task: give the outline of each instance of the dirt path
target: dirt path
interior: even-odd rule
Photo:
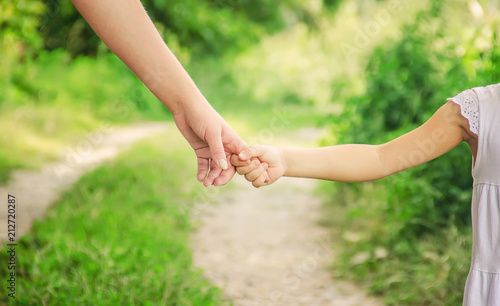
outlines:
[[[225,298],[234,301],[235,305],[333,305],[338,306],[361,305],[365,306],[382,305],[380,301],[366,296],[361,289],[350,283],[332,280],[331,273],[326,269],[333,261],[335,256],[327,229],[316,225],[321,211],[319,199],[312,195],[316,182],[312,180],[284,178],[273,185],[265,188],[255,189],[241,177],[236,177],[232,183],[233,187],[220,193],[216,205],[205,205],[194,218],[201,225],[193,235],[194,264],[203,269],[206,277],[223,290]],[[314,130],[300,131],[299,135],[309,140],[315,134]]]
[[[326,268],[335,256],[329,241],[327,230],[316,225],[320,211],[320,201],[312,195],[315,184],[314,180],[283,179],[271,187],[255,189],[242,178],[238,177],[232,182],[233,188],[220,192],[217,205],[203,205],[203,209],[195,218],[203,224],[193,237],[195,264],[203,269],[210,280],[224,290],[225,296],[237,305],[382,305],[377,301],[366,297],[360,289],[350,283],[333,281]],[[0,197],[5,199],[7,194],[15,195],[17,200],[16,232],[17,238],[29,231],[34,220],[42,217],[48,206],[57,200],[59,195],[77,181],[84,173],[113,158],[122,150],[139,140],[168,130],[170,125],[158,123],[142,123],[119,129],[91,133],[58,161],[47,165],[37,171],[18,170],[14,172],[11,181],[5,186],[0,186]],[[293,138],[302,142],[317,138],[317,130],[300,130]],[[6,229],[6,210],[0,210],[0,228]],[[6,235],[0,235],[0,243],[5,243]]]
[[[17,170],[13,172],[12,178],[6,186],[0,186],[0,199],[6,199],[8,194],[14,195],[17,201],[16,212],[16,233],[17,239],[30,230],[32,224],[35,219],[43,217],[45,211],[49,205],[56,201],[61,193],[75,183],[82,175],[108,160],[115,158],[120,151],[127,148],[134,142],[156,134],[166,132],[169,128],[169,124],[163,123],[140,123],[121,128],[112,128],[100,129],[90,132],[77,144],[62,154],[62,158],[57,162],[48,164],[38,171],[26,170]],[[0,244],[5,243],[7,238],[5,232],[7,228],[7,210],[3,208],[0,212],[0,229],[5,234],[0,235]]]

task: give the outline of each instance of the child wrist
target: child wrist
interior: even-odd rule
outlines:
[[[289,158],[290,157],[289,155],[291,154],[287,154],[286,149],[287,148],[277,148],[278,151],[280,156],[280,160],[282,164],[283,170],[283,176],[291,176],[290,169],[291,169],[290,165],[291,165]]]

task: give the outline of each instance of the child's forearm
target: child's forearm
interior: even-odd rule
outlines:
[[[284,148],[267,148],[263,146],[255,148],[250,155],[269,163],[271,173],[277,175],[271,180],[274,181],[282,176],[314,178],[345,182],[358,182],[376,180],[405,170],[427,162],[447,152],[465,140],[477,148],[477,137],[469,134],[469,122],[461,114],[460,106],[452,102],[448,102],[439,109],[424,125],[385,144],[375,145],[352,144],[310,149]]]
[[[378,146],[368,145],[351,144],[328,147],[308,149],[284,148],[280,149],[285,162],[285,176],[313,178],[344,182],[354,182],[369,181],[379,179],[391,174],[384,167],[379,155]]]

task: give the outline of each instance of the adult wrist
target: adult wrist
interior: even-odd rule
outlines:
[[[175,97],[168,105],[164,103],[174,116],[177,115],[195,113],[193,112],[207,111],[213,109],[206,99],[202,95],[198,90],[198,93],[189,94],[188,96],[179,97]]]

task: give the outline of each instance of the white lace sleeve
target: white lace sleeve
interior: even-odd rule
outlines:
[[[477,135],[479,130],[479,113],[478,100],[477,96],[474,91],[469,89],[462,92],[456,96],[452,98],[446,99],[455,103],[461,106],[461,115],[469,121],[469,125],[470,131]]]

